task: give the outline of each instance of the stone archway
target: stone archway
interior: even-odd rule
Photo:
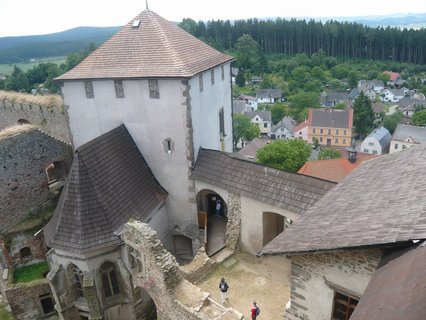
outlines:
[[[262,222],[263,228],[263,247],[268,243],[287,228],[291,223],[292,225],[292,220],[284,216],[277,213],[271,212],[263,212]]]
[[[206,252],[210,256],[224,248],[226,243],[226,232],[228,220],[228,207],[226,201],[215,191],[208,189],[203,189],[197,193],[197,207],[199,226],[200,231],[204,240],[204,244],[206,248]]]

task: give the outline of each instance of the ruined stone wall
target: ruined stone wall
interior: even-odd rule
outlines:
[[[17,132],[14,131],[7,136],[1,135],[0,138],[0,233],[3,233],[18,223],[29,214],[36,214],[39,209],[47,207],[52,199],[52,195],[49,190],[48,186],[48,182],[45,169],[48,165],[56,161],[63,161],[64,167],[69,168],[72,160],[72,151],[71,146],[50,137],[34,128]],[[16,130],[20,130],[19,126]]]
[[[379,250],[373,250],[345,251],[334,253],[321,253],[292,256],[291,307],[285,312],[284,320],[329,320],[332,315],[333,300],[335,290],[358,299],[362,295],[372,275],[377,268],[381,255]]]
[[[6,290],[6,296],[11,309],[15,319],[24,320],[33,320],[44,319],[44,315],[42,307],[40,300],[40,296],[45,295],[50,295],[51,293],[49,285],[46,279],[42,279],[44,280],[34,281],[28,283],[12,285],[11,287]]]
[[[35,126],[42,131],[60,140],[71,143],[70,135],[67,117],[63,106],[49,105],[50,104],[44,105],[33,104],[29,102],[17,102],[4,99],[0,99],[0,130],[18,124],[18,120],[25,120]]]

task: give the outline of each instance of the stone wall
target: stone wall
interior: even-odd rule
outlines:
[[[64,168],[67,173],[72,160],[72,150],[71,146],[52,138],[30,126],[19,126],[0,132],[0,234],[3,234],[18,223],[29,214],[37,214],[39,210],[47,207],[53,198],[53,196],[49,189],[46,171],[47,166],[57,161]]]
[[[42,131],[58,139],[71,144],[70,134],[67,117],[63,105],[57,107],[55,104],[49,105],[50,104],[45,105],[33,104],[29,102],[17,102],[4,99],[0,99],[0,130],[18,124],[19,120],[25,120]]]
[[[41,302],[40,301],[40,296],[51,296],[50,287],[46,279],[43,280],[33,281],[29,283],[12,285],[11,287],[7,289],[5,293],[10,307],[15,318],[21,320],[33,320],[44,319],[44,314]]]
[[[369,250],[349,251],[344,251],[336,253],[321,253],[292,256],[291,307],[285,312],[284,320],[295,320],[299,319],[308,320],[329,320],[332,315],[333,301],[335,291],[357,298],[361,297],[372,275],[377,268],[381,255],[381,251],[374,249]]]

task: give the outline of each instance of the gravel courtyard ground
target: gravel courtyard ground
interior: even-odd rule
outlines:
[[[220,278],[225,278],[230,288],[228,292],[229,299],[223,305],[226,307],[232,307],[243,314],[245,319],[250,319],[250,310],[253,300],[256,300],[262,310],[259,319],[276,320],[282,319],[285,307],[290,297],[290,261],[284,257],[278,256],[266,256],[259,258],[244,252],[240,252],[231,256],[219,264],[205,277],[195,283],[198,286],[203,290],[211,294],[211,298],[220,303],[221,301],[219,287]]]

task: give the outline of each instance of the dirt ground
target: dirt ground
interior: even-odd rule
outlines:
[[[282,319],[285,307],[290,297],[290,261],[284,257],[278,256],[266,256],[259,258],[247,253],[241,252],[231,256],[216,266],[206,277],[194,283],[203,290],[211,294],[211,298],[220,303],[221,301],[219,286],[220,279],[224,276],[229,286],[228,295],[229,299],[223,305],[226,307],[232,307],[243,314],[245,319],[250,319],[250,309],[254,299],[261,309],[259,319],[277,320]]]

